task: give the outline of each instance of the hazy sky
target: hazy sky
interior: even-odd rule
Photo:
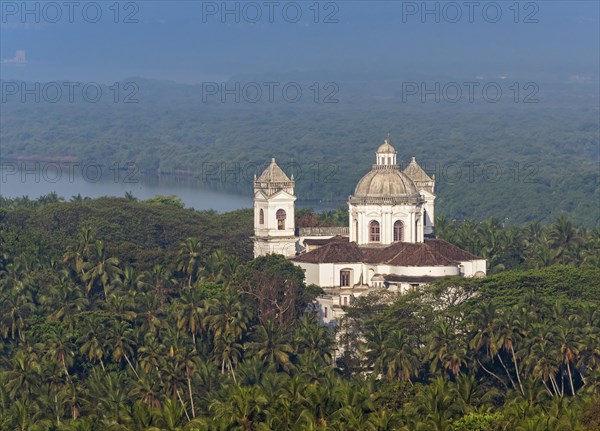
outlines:
[[[481,77],[511,76],[525,79],[572,80],[598,80],[600,59],[599,1],[572,2],[550,1],[528,2],[378,2],[348,1],[326,2],[227,2],[167,2],[153,1],[121,2],[116,9],[113,2],[80,2],[72,6],[67,2],[15,2],[2,0],[0,47],[2,79],[52,80],[57,79],[111,81],[133,76],[174,80],[187,83],[226,79],[231,76],[248,73],[334,73],[344,79],[355,74],[362,77],[404,77],[413,75]],[[16,50],[25,50],[27,64],[16,64]]]

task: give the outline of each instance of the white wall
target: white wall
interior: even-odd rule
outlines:
[[[349,204],[349,215],[350,241],[354,241],[361,245],[371,244],[370,239],[370,222],[374,220],[379,222],[380,226],[380,244],[388,245],[393,243],[393,227],[395,222],[399,220],[403,222],[404,226],[404,242],[423,242],[424,238],[424,233],[422,225],[423,206],[406,204],[407,205],[357,205]],[[355,222],[358,222],[358,236],[355,227]],[[414,228],[418,222],[417,229]]]
[[[459,271],[458,266],[441,266],[419,267],[407,266],[403,267],[401,266],[379,265],[377,267],[378,273],[387,274],[393,274],[409,276],[433,276],[437,277],[446,276],[459,275]]]
[[[296,197],[284,191],[280,191],[267,198],[260,191],[256,191],[254,201],[254,224],[255,236],[294,236],[295,224],[294,204]],[[286,212],[285,229],[279,231],[276,217],[276,213],[280,208]],[[259,216],[261,208],[263,210],[265,223],[261,225]]]
[[[478,272],[484,275],[486,274],[486,260],[484,259],[477,260],[461,262],[462,267],[463,265],[464,271],[463,276],[468,277],[475,276]]]

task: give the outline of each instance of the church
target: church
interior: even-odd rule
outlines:
[[[334,324],[344,314],[343,307],[351,304],[354,298],[381,289],[403,293],[444,276],[483,277],[486,273],[486,261],[444,240],[435,238],[434,227],[435,176],[431,177],[421,168],[414,158],[404,169],[400,168],[394,147],[386,140],[375,152],[375,163],[369,172],[361,178],[348,201],[349,227],[296,228],[294,220],[294,177],[289,178],[273,159],[261,175],[254,179],[254,257],[273,253],[282,254],[304,270],[307,284],[317,284],[326,293],[318,298],[318,305],[323,323]]]

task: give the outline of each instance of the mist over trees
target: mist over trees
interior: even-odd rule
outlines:
[[[504,95],[497,103],[486,102],[480,95],[471,103],[467,100],[455,103],[405,96],[402,91],[406,77],[375,82],[342,74],[334,82],[339,89],[336,103],[316,102],[308,95],[295,104],[282,101],[253,103],[203,96],[202,86],[137,78],[122,80],[135,83],[139,89],[136,103],[114,103],[111,99],[98,102],[22,103],[17,96],[7,99],[0,119],[3,161],[20,158],[70,160],[102,164],[108,168],[132,166],[151,175],[172,173],[191,176],[204,185],[251,195],[253,174],[260,173],[273,156],[287,173],[294,173],[300,205],[321,207],[323,203],[334,208],[346,201],[360,177],[370,169],[376,149],[388,134],[398,153],[398,161],[404,166],[414,157],[430,175],[436,174],[437,213],[451,220],[498,218],[509,223],[537,221],[551,223],[563,214],[578,225],[593,227],[600,222],[596,202],[600,199],[597,167],[598,147],[597,83],[536,82],[540,96],[534,104],[515,101],[511,83],[502,83]],[[315,83],[307,77],[289,74],[282,76],[241,76],[231,79],[229,84],[270,80],[278,82],[297,81],[305,90]],[[435,82],[449,77],[419,77],[415,82]]]

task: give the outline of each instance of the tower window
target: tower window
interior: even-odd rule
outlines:
[[[370,242],[380,242],[380,225],[378,221],[371,221],[369,225],[370,231]]]
[[[324,318],[327,318],[328,316],[328,307],[324,307]]]
[[[340,286],[345,287],[343,286],[347,287],[350,286],[350,274],[351,274],[350,270],[341,270],[340,273]]]
[[[276,215],[278,230],[285,230],[285,227],[286,213],[283,209],[279,209],[278,211],[277,209]]]
[[[404,226],[402,221],[399,220],[394,223],[393,235],[395,236],[393,238],[394,242],[400,242],[404,240]]]
[[[260,209],[259,216],[259,222],[262,226],[264,223],[264,213],[263,209]]]

